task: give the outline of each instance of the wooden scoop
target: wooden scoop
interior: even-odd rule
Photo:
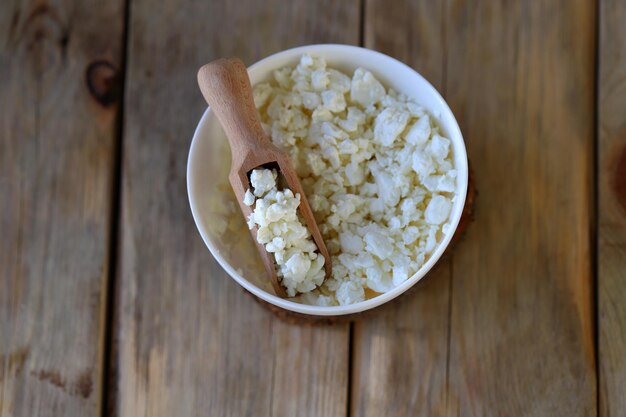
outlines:
[[[198,82],[203,95],[220,122],[230,143],[232,158],[229,180],[246,220],[253,209],[242,202],[247,189],[252,189],[249,180],[249,175],[253,169],[261,167],[272,168],[278,167],[288,186],[295,193],[299,193],[301,199],[299,208],[301,216],[310,232],[319,251],[325,257],[325,273],[328,278],[331,273],[331,260],[312,212],[295,171],[287,154],[272,144],[262,127],[254,104],[252,90],[246,67],[238,58],[216,60],[203,66],[198,73]],[[287,297],[286,291],[278,280],[273,255],[265,250],[264,244],[259,244],[256,239],[257,227],[250,230],[263,260],[266,271],[278,296]]]

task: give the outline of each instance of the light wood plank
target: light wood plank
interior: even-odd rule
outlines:
[[[626,107],[626,4],[622,1],[600,0],[599,77],[599,123],[598,214],[598,301],[600,401],[600,415],[605,417],[626,415],[626,191]]]
[[[348,358],[348,326],[324,327],[299,327],[281,322],[249,296],[221,270],[202,243],[191,218],[185,186],[185,170],[188,147],[194,128],[206,106],[196,84],[196,71],[203,64],[218,57],[237,55],[249,64],[271,53],[300,44],[323,42],[358,43],[359,23],[359,2],[260,1],[164,1],[158,7],[146,0],[132,1],[130,29],[130,51],[124,142],[122,242],[117,337],[119,344],[119,356],[116,361],[119,374],[115,410],[119,416],[219,415],[224,416],[263,415],[344,415],[347,408]]]
[[[595,3],[588,1],[515,1],[507,2],[450,0],[447,7],[447,98],[461,125],[475,169],[480,196],[477,201],[476,220],[454,257],[453,270],[448,406],[448,414],[467,416],[596,416],[596,392],[591,255],[593,203],[594,77]]]
[[[445,57],[444,87],[465,133],[481,192],[477,208],[478,218],[453,258],[453,286],[430,294],[418,287],[415,294],[426,298],[405,301],[381,317],[356,326],[354,415],[378,415],[389,409],[396,415],[550,415],[588,415],[594,413],[595,393],[589,240],[591,160],[593,118],[593,9],[581,4],[568,5],[556,23],[547,24],[560,9],[555,6],[519,4],[507,10],[491,3],[477,4],[454,1],[447,6],[443,33],[431,26],[440,19],[424,13],[423,2],[402,3],[396,10],[370,1],[366,14],[366,43],[411,63],[411,48],[429,57],[428,65],[436,71],[441,61],[437,56],[437,50],[449,51]],[[450,377],[445,376],[445,355],[446,297],[449,290],[452,296]],[[430,304],[428,330],[420,332],[419,309],[412,316],[398,313]],[[440,47],[422,40],[422,33],[437,34],[440,42],[449,41]],[[529,182],[507,187],[509,169],[515,178],[530,178]],[[572,37],[574,45],[562,53],[559,41]],[[503,247],[499,230],[516,238]],[[568,112],[558,111],[572,100],[572,90],[577,94]],[[552,96],[546,102],[541,94],[546,88]],[[443,287],[442,277],[429,277]],[[566,122],[570,130],[554,129]],[[430,362],[424,361],[424,352],[430,353]],[[550,117],[560,124],[549,125]],[[517,88],[506,88],[507,82]]]
[[[354,337],[353,363],[352,416],[379,416],[383,415],[406,416],[437,416],[445,413],[446,395],[446,374],[449,284],[451,275],[450,261],[448,260],[438,266],[409,294],[395,301],[361,322],[355,324]]]
[[[101,83],[120,66],[123,19],[122,1],[8,1],[0,2],[0,235],[0,416],[100,416],[104,329],[111,220],[113,161],[115,153],[117,101],[113,92],[114,84]],[[107,99],[104,106],[92,97],[85,83],[87,65],[96,60],[106,60],[94,74],[99,92]]]
[[[362,321],[355,323],[353,369],[352,414],[356,416],[432,416],[441,415],[445,411],[446,397],[446,369],[449,309],[449,287],[451,275],[451,261],[449,255],[409,294],[372,314]],[[367,0],[365,14],[365,46],[393,56],[411,66],[427,78],[440,92],[445,92],[444,78],[445,48],[443,35],[444,3],[419,0],[403,0],[394,2],[393,8],[384,0]]]

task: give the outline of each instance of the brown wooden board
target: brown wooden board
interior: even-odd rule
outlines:
[[[626,112],[626,5],[623,1],[601,0],[600,5],[599,65],[598,136],[599,140],[598,175],[598,297],[599,375],[600,415],[605,417],[626,415]]]
[[[117,369],[114,411],[119,416],[226,415],[344,415],[347,407],[349,326],[299,327],[281,322],[259,305],[253,302],[213,259],[196,230],[190,214],[185,184],[186,157],[193,131],[206,106],[195,81],[199,66],[222,56],[240,56],[247,65],[277,51],[301,44],[327,42],[357,43],[359,34],[359,2],[263,1],[212,2],[162,1],[158,7],[146,0],[131,2],[128,70],[123,155],[123,166],[121,266],[116,311]]]
[[[0,3],[0,416],[97,416],[101,415],[105,317],[109,256],[118,101],[115,94],[117,73],[121,64],[123,17],[123,1],[86,0],[61,2],[5,1]],[[87,69],[93,63],[89,79],[92,92],[86,83]]]
[[[369,0],[365,13],[366,45],[394,55],[415,67],[441,88],[461,124],[481,193],[476,205],[476,219],[447,264],[441,266],[437,275],[385,316],[356,325],[352,404],[355,415],[378,415],[392,409],[396,415],[505,415],[510,416],[595,415],[595,372],[593,338],[591,248],[594,69],[594,8],[592,2],[479,2],[449,1],[444,4],[419,1],[398,2],[393,9],[383,2]]]
[[[626,117],[625,4],[615,0],[464,1],[460,0],[264,1],[130,0],[126,11],[124,1],[7,1],[0,5],[0,416],[301,415],[619,416],[626,413]],[[186,158],[193,130],[206,106],[195,82],[199,66],[220,56],[238,55],[248,64],[287,47],[319,42],[361,43],[402,60],[423,74],[443,93],[462,127],[480,195],[475,206],[475,219],[461,240],[423,281],[400,299],[358,317],[352,328],[344,320],[329,319],[333,326],[298,326],[277,317],[253,300],[222,271],[203,244],[190,216],[185,183]],[[121,190],[116,190],[119,94],[125,75]],[[106,312],[111,258],[110,247],[116,250],[114,310]],[[128,72],[123,71],[124,18],[129,21]],[[119,243],[116,239],[116,195],[122,193]],[[593,302],[594,252],[597,247],[597,306]],[[112,313],[112,345],[105,343]]]
[[[480,188],[475,221],[454,257],[451,299],[447,408],[449,415],[545,416],[549,415],[592,416],[596,411],[592,254],[594,111],[595,4],[589,1],[473,2],[457,0],[446,3],[446,96],[460,123]]]

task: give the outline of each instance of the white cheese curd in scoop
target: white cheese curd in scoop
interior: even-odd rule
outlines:
[[[249,225],[259,227],[259,237],[275,254],[290,294],[304,293],[295,300],[305,303],[324,306],[351,304],[390,290],[401,284],[418,271],[450,228],[449,222],[456,186],[456,175],[450,141],[440,129],[435,118],[413,100],[386,87],[369,71],[360,67],[350,76],[327,66],[325,60],[315,56],[303,55],[298,65],[277,70],[272,81],[258,84],[254,88],[254,97],[264,128],[277,146],[289,152],[332,258],[332,276],[323,282],[322,255],[315,256],[315,248],[308,244],[310,237],[299,231],[295,210],[300,196],[287,197],[287,190],[281,197],[290,210],[271,208],[278,200],[272,173],[261,172],[253,179],[259,183],[251,195],[246,194],[246,203],[257,195],[255,213]]]
[[[250,229],[257,227],[257,241],[264,245],[267,252],[273,253],[277,267],[277,275],[281,283],[286,289],[288,296],[293,297],[298,293],[305,293],[313,290],[323,283],[325,272],[324,267],[325,259],[319,252],[307,227],[302,223],[297,214],[297,209],[300,204],[300,194],[294,194],[290,189],[278,190],[276,181],[277,177],[276,171],[267,169],[254,169],[250,176],[251,190],[246,191],[243,201],[247,206],[254,206],[248,220],[248,225]]]

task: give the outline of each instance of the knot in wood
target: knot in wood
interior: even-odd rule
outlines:
[[[120,92],[120,79],[117,67],[107,60],[97,60],[90,63],[86,69],[86,84],[90,93],[98,103],[105,107],[108,107],[116,103],[119,98]]]

